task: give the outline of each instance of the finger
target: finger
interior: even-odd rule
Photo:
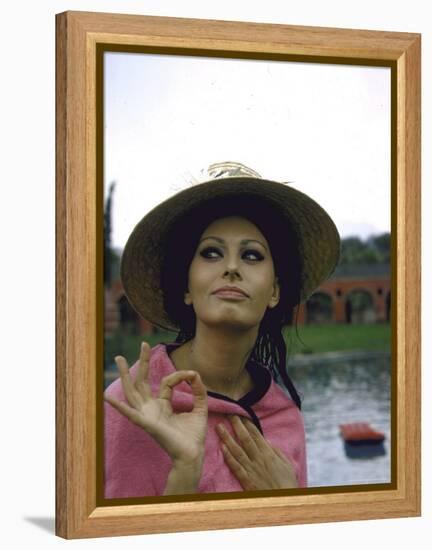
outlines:
[[[250,464],[249,458],[245,452],[237,442],[232,437],[223,425],[219,424],[217,427],[217,432],[220,437],[225,445],[228,449],[233,457],[243,466]]]
[[[237,461],[228,448],[225,444],[222,444],[222,450],[225,462],[230,470],[240,483],[244,490],[253,490],[255,487],[251,482],[247,473],[244,467]]]
[[[177,371],[163,378],[160,385],[158,397],[170,401],[173,389],[177,385],[183,381],[191,381],[195,377],[196,373],[195,371],[185,371]]]
[[[263,452],[261,451],[268,450],[269,446],[267,442],[264,437],[255,425],[249,420],[244,417],[240,417],[243,424],[248,431],[256,446],[258,451]]]
[[[271,446],[271,447],[273,450],[278,456],[280,458],[285,462],[289,462],[289,461],[282,451],[276,447],[272,445]]]
[[[130,406],[126,403],[118,400],[109,395],[104,395],[104,400],[107,402],[123,415],[130,419],[134,423],[142,426],[142,418],[139,414],[137,410]]]
[[[284,453],[281,450],[274,446],[270,445],[272,449],[279,458],[283,461],[291,475],[291,480],[287,486],[289,488],[298,487],[298,480],[296,470],[294,465],[292,461],[286,457]]]
[[[291,471],[294,476],[296,477],[295,469],[294,465],[291,460],[287,458],[283,452],[278,448],[277,447],[271,446],[272,449],[283,462],[291,467]]]
[[[115,359],[120,375],[122,383],[123,390],[126,398],[129,404],[133,407],[138,407],[140,404],[138,398],[137,393],[130,376],[128,364],[126,360],[123,356],[116,356]]]
[[[255,459],[259,451],[255,441],[252,437],[249,431],[239,417],[235,415],[229,417],[238,440],[241,446],[245,451],[248,456],[251,460]]]
[[[191,387],[194,397],[194,403],[193,412],[207,415],[208,411],[207,390],[198,372],[195,372],[195,376],[190,380]]]
[[[151,398],[152,394],[150,386],[148,381],[149,367],[150,355],[151,349],[149,344],[143,341],[141,345],[140,352],[139,363],[135,380],[135,386],[137,389],[145,399]]]

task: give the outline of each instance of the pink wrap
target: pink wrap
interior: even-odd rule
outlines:
[[[251,362],[248,368],[256,387],[237,402],[213,392],[208,392],[208,407],[209,411],[204,463],[198,491],[204,493],[243,491],[242,487],[224,462],[220,440],[215,428],[218,423],[223,423],[229,432],[234,433],[227,415],[235,414],[249,418],[260,428],[267,441],[281,450],[294,465],[300,487],[307,486],[305,435],[302,415],[294,403],[273,380],[268,369]],[[135,425],[105,402],[104,428],[105,432],[105,498],[156,496],[163,494],[171,464],[170,457],[143,429]],[[175,348],[175,344],[159,344],[151,352],[149,379],[153,392],[157,393],[160,381],[165,376],[175,371],[175,367],[167,351]],[[174,389],[172,400],[173,410],[179,412],[191,411],[193,402],[193,395],[188,384],[183,382]],[[119,378],[105,390],[118,399],[125,400]],[[138,362],[131,367],[132,378],[137,367]]]

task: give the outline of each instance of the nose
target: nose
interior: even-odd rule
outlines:
[[[226,277],[230,279],[230,280],[235,279],[241,279],[241,276],[238,270],[236,268],[234,269],[227,269],[224,274],[224,278]]]
[[[241,279],[241,276],[237,262],[237,261],[234,257],[230,257],[225,268],[224,275],[224,277],[228,277],[230,280],[233,279]]]

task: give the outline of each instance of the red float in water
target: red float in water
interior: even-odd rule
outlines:
[[[339,426],[341,434],[346,443],[354,444],[367,443],[378,443],[382,442],[385,438],[384,434],[373,429],[369,424],[363,422],[361,423],[357,423],[343,424]]]

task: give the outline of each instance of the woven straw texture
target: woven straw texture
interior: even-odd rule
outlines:
[[[285,184],[251,177],[227,177],[206,182],[190,187],[176,194],[154,208],[136,225],[127,242],[121,259],[121,278],[126,295],[133,308],[143,317],[155,325],[165,329],[177,331],[178,328],[167,315],[163,306],[163,291],[160,284],[161,269],[164,249],[164,242],[171,226],[189,210],[212,198],[246,196],[252,197],[269,202],[288,219],[298,238],[299,248],[303,263],[301,298],[304,302],[334,270],[338,262],[340,250],[340,239],[336,226],[323,208],[307,195]]]

